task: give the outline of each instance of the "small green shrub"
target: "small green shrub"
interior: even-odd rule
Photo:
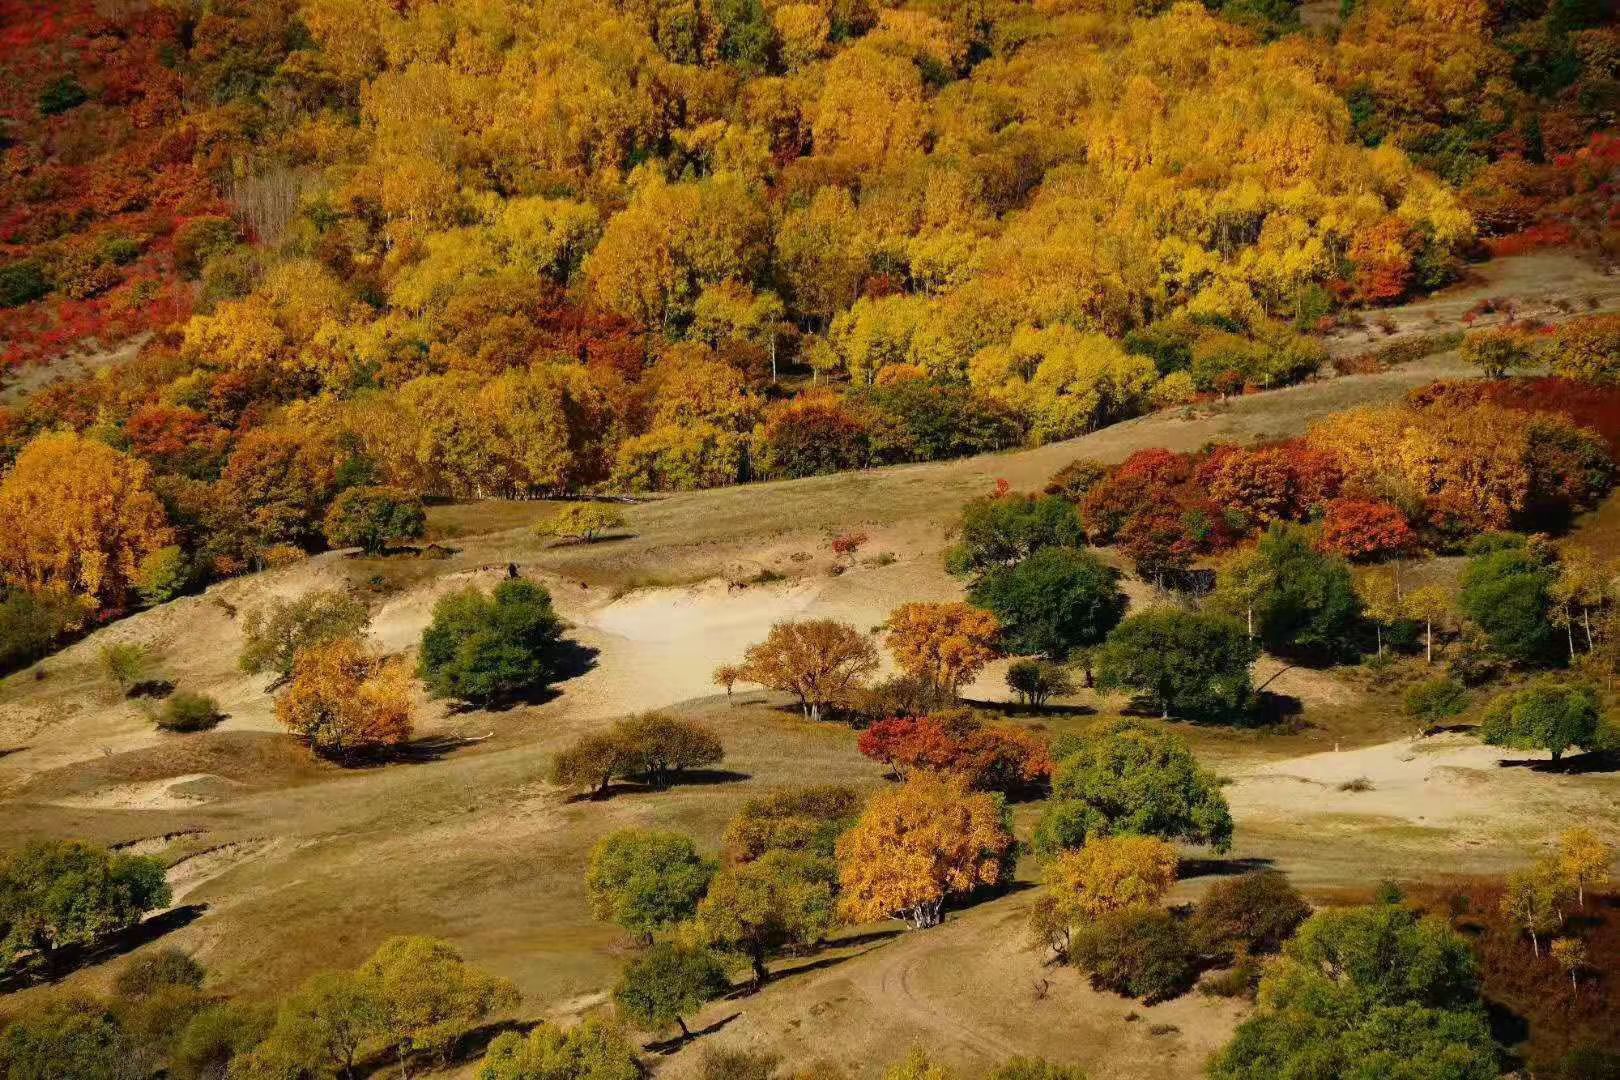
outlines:
[[[0,267],[0,308],[18,307],[48,295],[53,287],[42,265],[37,259],[25,259]]]
[[[156,718],[157,726],[166,731],[185,733],[207,730],[223,719],[217,701],[208,695],[182,691],[173,694],[166,699]]]
[[[1071,962],[1090,976],[1094,985],[1126,996],[1151,1001],[1176,996],[1189,986],[1195,973],[1195,955],[1190,936],[1182,923],[1164,910],[1137,908],[1106,914],[1078,931],[1070,945]]]

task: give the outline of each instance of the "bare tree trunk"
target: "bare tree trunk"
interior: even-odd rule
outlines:
[[[1433,657],[1433,633],[1432,620],[1426,620],[1426,664],[1432,665]]]

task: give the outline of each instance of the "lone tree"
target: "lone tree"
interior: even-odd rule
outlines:
[[[1555,765],[1572,746],[1585,750],[1596,749],[1603,743],[1597,691],[1589,685],[1564,681],[1554,677],[1543,677],[1518,690],[1504,693],[1493,699],[1487,708],[1480,727],[1481,737],[1487,744],[1522,750],[1548,750]]]
[[[714,947],[746,957],[752,969],[756,989],[768,978],[767,958],[778,950],[807,948],[818,943],[836,923],[834,892],[835,870],[826,860],[812,855],[785,851],[771,851],[755,860],[723,869],[714,879],[697,909],[697,930],[703,940]]]
[[[998,646],[1001,628],[999,621],[989,612],[965,603],[934,603],[912,602],[898,606],[886,622],[887,646],[904,673],[953,696],[974,679],[987,664],[1001,655]]]
[[[899,788],[876,795],[858,821],[837,843],[842,911],[852,922],[903,916],[915,929],[936,926],[941,920],[946,902],[984,887],[1003,884],[1012,871],[1015,847],[1003,802],[993,795],[971,793],[964,778],[920,773]]]
[[[1099,645],[1125,614],[1126,600],[1118,585],[1119,573],[1091,553],[1070,548],[1046,548],[1013,565],[991,569],[969,590],[971,602],[992,612],[1001,623],[1003,645],[1010,654],[1039,655],[1058,661],[1069,659],[1076,649]]]
[[[606,836],[593,850],[586,876],[586,887],[591,909],[595,917],[616,923],[643,942],[650,942],[657,932],[693,916],[717,869],[712,861],[699,855],[691,838],[677,832],[627,829]]]
[[[1052,782],[1052,798],[1035,831],[1034,844],[1039,851],[1053,852],[1080,847],[1094,836],[1133,834],[1208,845],[1221,852],[1230,847],[1233,824],[1218,778],[1200,767],[1182,738],[1131,720],[1100,721],[1061,754]]]
[[[1096,656],[1098,687],[1105,690],[1129,690],[1148,695],[1158,704],[1165,719],[1173,715],[1197,719],[1231,719],[1245,712],[1253,695],[1250,670],[1260,651],[1238,622],[1225,616],[1161,608],[1129,616],[1111,634]]]
[[[853,626],[830,619],[776,622],[765,641],[748,649],[743,666],[743,678],[767,688],[795,694],[807,719],[819,720],[825,708],[843,702],[878,670],[879,662],[876,646]]]
[[[620,1010],[633,1022],[648,1030],[655,1030],[673,1023],[678,1025],[683,1041],[692,1036],[683,1017],[730,991],[730,980],[721,961],[709,949],[667,941],[658,943],[627,965],[614,991],[614,999]]]
[[[587,734],[559,753],[553,762],[552,781],[562,786],[591,788],[595,796],[602,796],[615,776],[635,777],[655,787],[664,787],[689,769],[721,762],[725,752],[718,736],[707,725],[659,713],[648,713],[618,721],[608,732]]]
[[[423,633],[419,663],[421,677],[433,694],[481,704],[500,702],[544,689],[559,675],[565,644],[562,635],[564,624],[553,609],[550,594],[544,587],[524,579],[508,579],[497,585],[490,596],[473,587],[442,597],[434,607],[432,622]]]
[[[624,529],[628,523],[624,513],[616,507],[598,503],[574,503],[566,507],[554,517],[536,528],[536,533],[543,537],[552,537],[565,541],[593,543],[607,532]]]
[[[1072,693],[1074,689],[1074,683],[1066,668],[1047,661],[1028,659],[1020,659],[1009,665],[1005,678],[1008,687],[1018,695],[1021,702],[1035,708],[1042,708],[1052,697]]]
[[[299,651],[290,681],[275,700],[276,717],[294,735],[320,756],[348,762],[404,743],[411,737],[414,713],[407,670],[401,660],[374,656],[357,638],[343,638]]]
[[[368,554],[382,554],[393,544],[401,541],[418,539],[424,534],[426,523],[424,507],[419,497],[400,488],[384,486],[346,488],[333,502],[324,519],[324,536],[332,548],[358,547]]]
[[[0,962],[9,967],[32,953],[49,963],[62,948],[91,946],[106,935],[134,926],[146,912],[170,903],[171,896],[163,865],[157,858],[109,853],[106,849],[80,841],[34,841],[0,859]]]

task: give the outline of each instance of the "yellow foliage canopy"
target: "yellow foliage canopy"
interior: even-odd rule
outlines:
[[[104,607],[118,607],[129,600],[140,561],[173,541],[165,513],[151,487],[148,465],[100,442],[69,432],[38,436],[24,448],[12,469],[0,483],[0,572],[9,585],[31,589],[59,589],[88,599]]]

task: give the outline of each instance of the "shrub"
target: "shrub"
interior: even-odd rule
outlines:
[[[730,980],[720,959],[707,949],[669,941],[655,943],[650,949],[627,965],[614,991],[614,999],[620,1010],[634,1022],[649,1030],[656,1030],[674,1022],[679,1028],[683,1039],[692,1036],[683,1017],[730,990]]]
[[[124,965],[114,980],[114,991],[119,997],[134,999],[148,996],[166,987],[201,988],[205,975],[205,968],[187,953],[172,947],[165,947],[133,959]]]
[[[550,593],[539,584],[519,579],[502,581],[489,596],[473,587],[442,597],[435,606],[432,621],[423,633],[419,662],[420,676],[434,694],[483,704],[501,701],[543,690],[560,673],[565,644],[562,635],[564,625],[553,609]]]
[[[270,670],[284,677],[292,673],[295,656],[302,650],[360,634],[369,620],[364,602],[335,590],[312,590],[293,600],[275,599],[266,607],[249,612],[244,624],[244,643],[238,666],[248,675]]]
[[[1445,719],[1457,716],[1465,711],[1469,703],[1469,694],[1460,682],[1449,677],[1439,677],[1416,684],[1406,691],[1403,704],[1406,713],[1419,721],[1427,732]]]
[[[1252,955],[1276,952],[1310,914],[1310,906],[1282,873],[1268,870],[1249,873],[1215,882],[1197,906],[1190,921],[1189,930],[1198,949],[1208,955]]]
[[[24,259],[0,267],[0,309],[19,307],[50,294],[52,285],[41,262],[36,259]]]
[[[1187,931],[1180,921],[1165,911],[1152,908],[1132,908],[1106,914],[1078,930],[1071,945],[1071,961],[1077,968],[1091,976],[1092,984],[1125,996],[1152,1001],[1172,997],[1188,988],[1195,974],[1195,954]]]
[[[88,93],[73,75],[62,75],[50,83],[41,93],[38,100],[38,106],[41,113],[48,116],[55,116],[78,107],[90,99]]]
[[[240,240],[240,233],[234,221],[227,217],[215,216],[201,216],[187,221],[176,230],[173,247],[173,256],[176,268],[187,280],[196,280],[201,277],[205,265],[211,259],[232,249]]]
[[[654,712],[618,721],[614,726],[613,735],[621,747],[627,771],[658,787],[666,786],[687,769],[719,763],[724,757],[724,749],[718,736],[707,725]]]
[[[99,659],[103,672],[127,693],[144,680],[153,663],[151,652],[146,646],[138,643],[123,642],[106,645],[100,650]]]
[[[217,701],[208,695],[182,691],[173,694],[166,699],[156,718],[157,726],[166,731],[185,733],[207,730],[219,723],[222,717]]]
[[[350,487],[339,494],[328,509],[323,528],[326,541],[332,547],[359,547],[368,554],[381,554],[393,542],[421,538],[425,529],[425,512],[420,498],[399,488],[383,486]]]

